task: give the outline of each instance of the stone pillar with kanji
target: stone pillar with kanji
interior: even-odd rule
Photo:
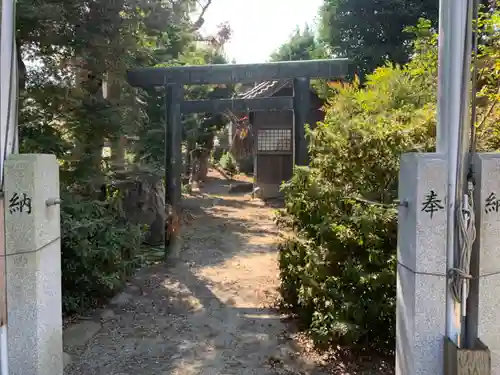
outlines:
[[[447,231],[447,214],[446,210],[447,192],[447,162],[444,155],[431,153],[411,153],[402,155],[399,182],[399,192],[398,243],[396,337],[396,375],[443,375],[443,366],[445,328],[447,281],[446,275],[447,265],[446,251]]]
[[[9,375],[63,375],[62,349],[62,305],[61,282],[61,248],[60,225],[59,165],[54,155],[34,154],[16,154],[9,156],[5,163],[4,209],[5,225],[7,297],[7,322]]]
[[[474,277],[471,281],[468,316],[470,327],[477,330],[473,332],[474,336],[480,339],[488,348],[491,354],[491,374],[495,375],[500,374],[500,153],[483,153],[474,155],[475,207],[475,213],[477,233],[474,245],[475,249],[471,262],[471,273]]]

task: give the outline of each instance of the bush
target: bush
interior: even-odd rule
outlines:
[[[230,152],[226,152],[220,159],[219,163],[222,168],[228,173],[232,175],[238,173],[237,163],[234,157]]]
[[[353,84],[332,84],[327,88],[328,100],[324,122],[309,132],[311,162],[309,168],[296,168],[291,180],[282,186],[286,205],[278,218],[279,223],[293,229],[295,236],[284,241],[280,246],[279,262],[281,281],[281,293],[285,306],[294,311],[319,345],[335,343],[394,350],[395,316],[397,213],[396,206],[399,164],[401,153],[415,151],[427,152],[434,150],[437,79],[437,36],[430,28],[430,22],[421,19],[417,26],[408,30],[417,34],[411,61],[405,67],[389,66],[380,68],[368,77],[365,87],[360,87],[356,79]],[[497,71],[491,70],[498,55],[497,46],[490,41],[498,39],[498,13],[482,15],[490,43],[486,43],[479,49],[483,68],[481,77],[489,77],[480,82],[479,98],[489,99],[479,107],[478,151],[499,149],[499,130],[495,123],[499,113],[494,111],[498,98]],[[484,126],[486,119],[494,125]]]
[[[88,308],[93,307],[111,297],[123,286],[125,279],[138,265],[136,253],[140,246],[143,238],[140,227],[126,223],[122,218],[118,209],[114,208],[111,202],[102,202],[66,193],[62,197],[61,215],[62,249],[62,270],[63,310],[65,314],[82,313]]]
[[[281,243],[279,261],[283,302],[296,313],[319,346],[326,346],[333,343],[392,349],[395,329],[395,310],[397,215],[396,205],[400,153],[418,150],[429,151],[434,147],[435,111],[433,104],[428,104],[432,97],[408,69],[388,66],[379,69],[369,77],[365,88],[360,88],[356,81],[353,85],[333,85],[324,123],[320,123],[313,131],[309,131],[311,162],[309,167],[296,168],[292,179],[282,186],[286,205],[278,221],[294,230],[295,236]]]

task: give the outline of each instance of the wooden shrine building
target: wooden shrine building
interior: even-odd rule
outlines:
[[[293,110],[271,110],[267,111],[254,111],[248,113],[254,140],[254,169],[255,185],[260,188],[260,195],[264,198],[274,198],[280,196],[280,186],[283,181],[289,180],[292,176],[295,159],[295,131]],[[291,79],[283,81],[268,81],[258,84],[237,96],[238,99],[251,99],[271,97],[293,97],[293,83]],[[325,115],[320,109],[324,103],[317,95],[314,90],[310,89],[310,108],[306,122],[313,128],[318,121],[323,121]],[[235,125],[231,123],[229,134],[230,141],[235,131]],[[247,115],[242,113],[238,115]]]

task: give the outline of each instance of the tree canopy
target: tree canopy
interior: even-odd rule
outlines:
[[[151,132],[163,132],[161,93],[141,93],[137,102],[137,92],[128,86],[125,80],[127,69],[142,66],[225,63],[223,47],[232,32],[224,23],[215,35],[201,35],[199,31],[203,23],[204,14],[213,0],[184,0],[174,1],[152,0],[122,0],[110,2],[106,0],[78,1],[72,0],[19,0],[17,4],[18,23],[17,40],[20,53],[21,91],[22,98],[20,122],[22,149],[52,152],[57,151],[73,178],[95,176],[97,185],[103,178],[101,148],[105,142],[117,142],[121,137],[144,132],[145,125]],[[199,98],[211,92],[212,88],[191,88],[187,94]],[[201,122],[186,118],[187,123],[193,126]],[[53,141],[47,138],[50,133],[54,136]],[[36,61],[26,66],[24,61]],[[154,140],[164,139],[156,136]]]
[[[289,39],[276,50],[271,56],[271,61],[287,61],[306,60],[326,58],[328,57],[328,51],[325,45],[319,42],[316,37],[315,32],[310,26],[306,25],[303,29],[297,27],[295,31],[291,34]]]
[[[435,26],[437,25],[439,0],[324,0],[320,13],[320,40],[329,45],[334,55],[351,58],[358,73],[371,73],[376,67],[384,65],[386,61],[402,64],[407,62],[411,51],[413,34],[405,31],[407,27],[415,25],[420,18],[426,18]]]

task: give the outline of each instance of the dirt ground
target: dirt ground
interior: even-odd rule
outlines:
[[[85,346],[64,348],[73,356],[73,362],[65,371],[66,375],[254,375],[299,375],[352,374],[335,366],[324,367],[318,357],[299,350],[300,340],[290,332],[290,326],[273,306],[277,298],[278,276],[276,242],[278,233],[273,221],[273,209],[242,194],[230,195],[226,192],[230,183],[211,170],[209,181],[200,193],[195,193],[184,201],[185,208],[194,218],[183,230],[183,249],[179,259],[170,265],[160,264],[140,270],[101,318],[97,333]]]

